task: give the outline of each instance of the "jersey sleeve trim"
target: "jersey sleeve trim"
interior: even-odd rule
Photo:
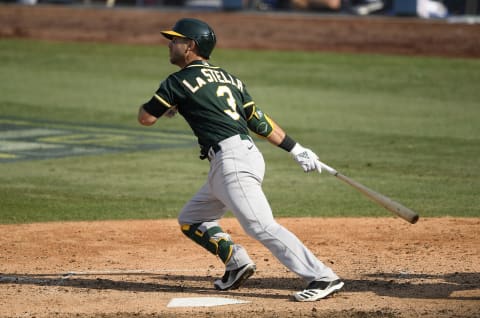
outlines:
[[[169,108],[174,107],[170,104],[165,100],[161,97],[159,95],[155,94],[154,97],[165,106]]]
[[[252,100],[251,102],[249,102],[243,105],[243,108],[246,108],[255,104],[254,100],[253,102]]]
[[[250,120],[255,113],[255,103],[252,101],[243,105],[244,110],[245,109],[249,107],[252,107],[252,109],[247,111],[246,113],[247,117],[247,121]]]

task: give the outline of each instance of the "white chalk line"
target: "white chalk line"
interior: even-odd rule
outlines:
[[[83,271],[71,271],[61,275],[63,280],[64,279],[74,276],[99,276],[106,275],[104,276],[113,275],[151,275],[184,273],[194,273],[199,274],[215,272],[223,273],[225,271],[220,269],[208,270],[184,269],[166,269],[162,270],[105,270]]]
[[[0,283],[24,283],[47,284],[51,283],[53,279],[57,278],[59,282],[78,276],[119,276],[126,275],[124,276],[133,275],[167,275],[172,274],[172,275],[184,273],[188,273],[200,275],[219,274],[219,276],[224,273],[224,269],[210,269],[206,270],[190,269],[165,269],[161,270],[100,270],[78,271],[70,271],[63,273],[38,273],[11,275],[5,275],[0,272]],[[285,271],[268,271],[269,274],[286,274]]]
[[[44,283],[51,282],[52,278],[58,277],[59,280],[63,280],[71,278],[74,276],[110,276],[133,275],[164,275],[180,273],[208,274],[214,272],[223,273],[223,270],[206,270],[184,269],[166,269],[162,270],[102,270],[80,271],[69,271],[65,273],[49,273],[9,275],[2,275],[0,272],[0,283],[10,282],[14,283],[18,282],[23,283]]]

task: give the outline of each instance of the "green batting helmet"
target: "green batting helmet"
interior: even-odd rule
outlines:
[[[194,40],[198,47],[199,51],[199,55],[203,57],[208,59],[215,46],[216,42],[216,38],[215,34],[213,30],[209,25],[202,21],[196,19],[190,18],[183,18],[176,22],[172,30],[161,31],[161,34],[170,40],[175,36],[189,39]]]

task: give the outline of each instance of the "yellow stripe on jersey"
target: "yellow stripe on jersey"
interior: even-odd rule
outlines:
[[[159,96],[159,95],[156,94],[153,96],[165,106],[169,108],[173,107],[173,106],[169,104],[169,103]]]
[[[185,68],[199,67],[213,69],[220,69],[220,67],[216,66],[214,66],[206,64],[192,64],[194,65],[189,65]]]
[[[197,67],[203,67],[211,69],[220,69],[220,67],[209,64],[207,61],[197,61],[193,64],[187,65],[186,68]],[[198,62],[200,63],[197,63]]]
[[[246,108],[250,106],[255,105],[255,103],[256,102],[252,101],[250,102],[249,102],[243,105],[243,108]]]
[[[255,103],[252,101],[243,105],[243,109],[245,110],[245,113],[247,117],[247,121],[251,119],[254,114],[256,109],[255,108]],[[246,109],[250,107],[252,108],[250,109]]]
[[[251,120],[254,115],[255,115],[256,111],[256,107],[257,106],[253,105],[251,112],[248,118],[247,117],[247,121]]]

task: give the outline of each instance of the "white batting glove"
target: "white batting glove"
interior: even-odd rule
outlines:
[[[321,166],[318,160],[319,160],[318,156],[314,152],[307,148],[305,148],[298,143],[297,142],[290,152],[294,159],[302,168],[306,172],[310,172],[316,170],[321,174]]]

